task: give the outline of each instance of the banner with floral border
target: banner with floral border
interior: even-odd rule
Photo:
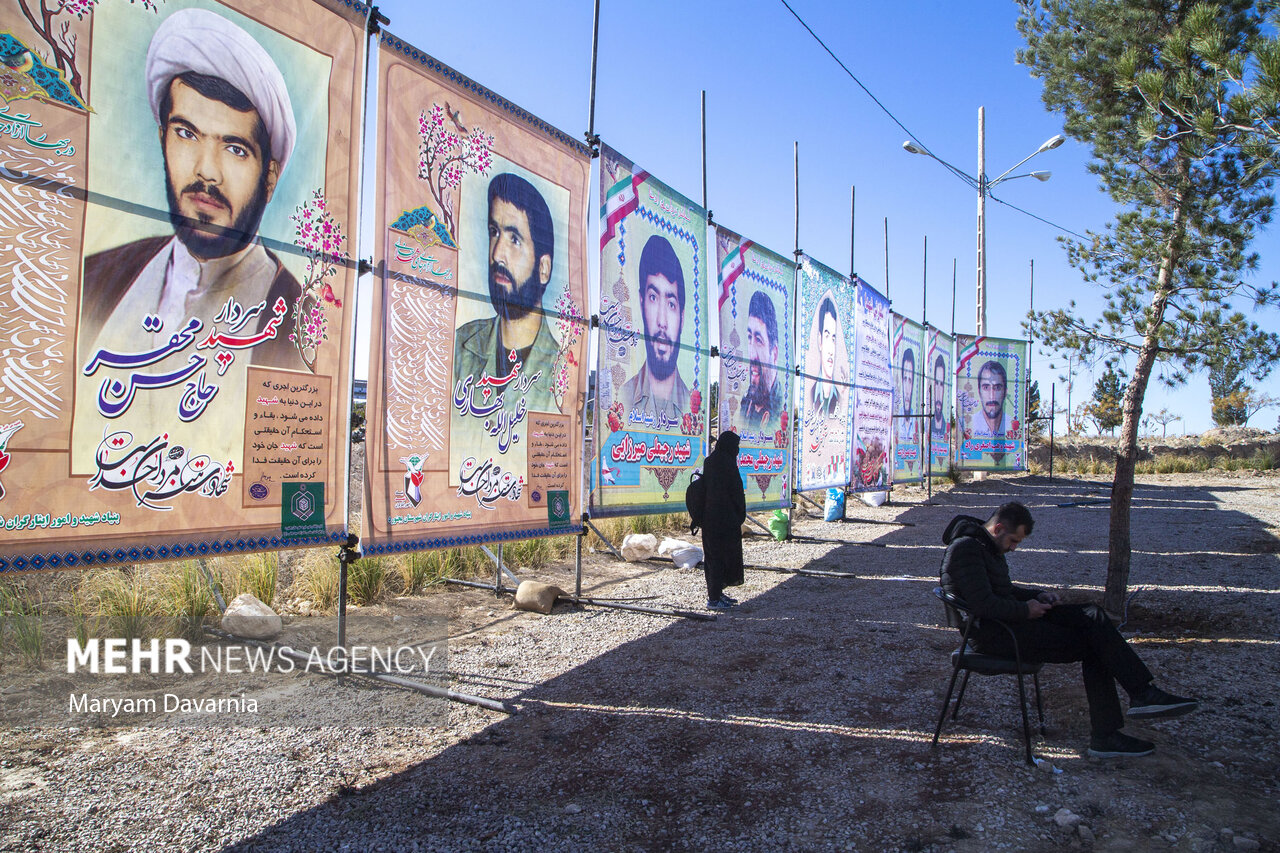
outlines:
[[[191,0],[77,0],[63,3],[11,0],[0,9],[0,153],[5,212],[0,226],[0,339],[0,571],[96,566],[324,544],[345,539],[355,269],[353,265],[368,6],[336,0]]]
[[[798,279],[798,362],[801,366],[798,412],[801,445],[797,488],[803,491],[848,486],[851,477],[850,456],[853,433],[853,386],[852,377],[855,334],[853,298],[855,285],[846,277],[806,256],[800,256]]]
[[[599,517],[684,511],[684,494],[693,470],[706,454],[708,358],[706,211],[607,146],[601,146],[600,328],[591,514]]]
[[[929,413],[928,429],[930,452],[930,474],[935,477],[949,474],[951,462],[951,428],[953,407],[954,373],[951,368],[953,357],[953,338],[930,326],[927,330],[928,345],[925,365],[926,397]]]
[[[1025,418],[1026,405],[1027,341],[1019,340],[956,335],[956,423],[958,431],[957,467],[966,470],[1020,471],[1026,469]]]
[[[890,301],[862,279],[857,279],[855,295],[855,383],[859,392],[854,396],[853,427],[853,453],[852,488],[856,491],[880,491],[889,488],[892,476],[892,464],[890,460],[893,403],[890,352]]]
[[[721,226],[716,226],[717,256],[719,271],[720,374],[719,421],[722,429],[731,429],[740,435],[739,468],[743,478],[749,510],[783,508],[791,506],[791,410],[793,403],[794,348],[793,344],[795,263]]]
[[[893,441],[893,483],[918,483],[923,476],[924,458],[920,437],[924,421],[925,405],[923,376],[924,354],[924,327],[894,312],[892,316],[891,333],[893,388],[893,417],[891,433]]]
[[[378,91],[374,327],[371,342],[363,545],[367,553],[475,544],[581,530],[583,409],[586,393],[587,313],[586,224],[590,153],[584,145],[388,32],[380,42]]]

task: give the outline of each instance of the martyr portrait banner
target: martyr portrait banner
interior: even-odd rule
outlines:
[[[798,489],[803,491],[846,486],[850,483],[850,456],[852,440],[852,410],[851,353],[855,341],[853,295],[854,285],[844,276],[806,256],[802,256],[799,267],[797,304],[799,313],[798,358],[801,369],[798,410],[800,415],[801,445],[799,459]]]
[[[949,473],[951,462],[951,426],[953,406],[953,385],[954,373],[951,368],[954,342],[952,337],[930,326],[927,330],[928,345],[925,366],[926,398],[930,414],[927,427],[930,458],[930,475],[943,477]]]
[[[0,475],[0,570],[109,564],[319,544],[345,538],[352,321],[360,127],[367,6],[317,0],[53,3],[6,0],[0,6],[0,157],[4,215],[0,225]]]
[[[957,456],[959,469],[1025,471],[1026,461],[1025,429],[1027,354],[1027,341],[956,335],[956,422],[958,431]]]
[[[855,491],[878,491],[887,489],[891,481],[892,465],[889,456],[891,442],[893,398],[890,357],[890,301],[863,280],[857,278],[855,296],[855,322],[856,336],[855,383],[857,387],[853,417],[853,457],[852,486]]]
[[[727,229],[716,226],[719,285],[720,372],[719,421],[722,429],[731,429],[740,436],[739,469],[742,475],[749,509],[790,507],[792,378],[795,358],[793,351],[795,263]]]
[[[582,411],[585,399],[587,330],[586,217],[590,155],[585,146],[385,31],[379,49],[375,287],[371,344],[363,538],[366,552],[463,545],[576,531],[582,527]]]
[[[693,470],[706,454],[708,358],[706,211],[607,146],[601,146],[600,328],[591,513],[602,516],[683,511],[684,494]]]
[[[898,483],[919,482],[923,474],[924,456],[921,444],[921,435],[925,402],[923,376],[925,327],[893,312],[891,325],[893,400],[893,424],[891,432],[893,441],[893,482]]]

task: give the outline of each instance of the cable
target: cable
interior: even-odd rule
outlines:
[[[930,156],[975,190],[981,190],[978,180],[932,153],[928,146],[906,127],[854,74],[799,15],[786,0],[780,0],[784,6],[846,73],[883,112],[912,140],[928,151]],[[995,201],[1058,230],[1084,240],[1089,238],[1026,210],[997,198],[988,191],[987,195]]]

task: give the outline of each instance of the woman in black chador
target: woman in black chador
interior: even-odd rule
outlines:
[[[741,527],[746,517],[745,492],[738,466],[739,436],[731,431],[723,431],[704,463],[703,476],[706,480],[707,494],[702,536],[705,555],[704,566],[708,596],[707,607],[713,609],[723,609],[735,605],[737,601],[722,594],[724,587],[742,585],[744,578]]]

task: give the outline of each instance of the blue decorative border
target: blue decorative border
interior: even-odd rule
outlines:
[[[510,116],[523,122],[551,139],[583,157],[591,157],[591,149],[581,142],[467,77],[424,52],[384,30],[381,33],[381,44],[407,58],[416,62],[438,77],[472,93],[505,110]]]
[[[549,527],[521,530],[509,530],[488,534],[478,534],[462,536],[449,536],[410,540],[403,540],[382,544],[362,544],[362,553],[367,556],[387,555],[450,547],[461,547],[562,535],[580,535],[585,528],[580,524],[554,528]]]
[[[9,556],[0,556],[0,574],[12,572],[101,567],[181,559],[195,559],[211,556],[345,544],[349,533],[344,529],[337,529],[322,536],[300,537],[286,537],[278,535],[216,540],[184,542],[180,540],[166,545],[118,546],[113,549],[70,551],[62,553]]]
[[[700,257],[701,244],[696,235],[676,225],[669,220],[645,206],[639,205],[634,213],[652,226],[665,231],[691,245],[693,250],[693,286],[692,293],[699,297],[703,296],[702,285],[699,279]],[[699,355],[709,353],[709,349],[702,346],[701,326],[702,312],[695,310],[695,322],[693,351]],[[697,389],[702,389],[699,383],[700,369],[700,358],[694,358],[693,386]],[[700,298],[695,305],[695,309],[703,304]],[[705,232],[705,211],[702,224]]]

